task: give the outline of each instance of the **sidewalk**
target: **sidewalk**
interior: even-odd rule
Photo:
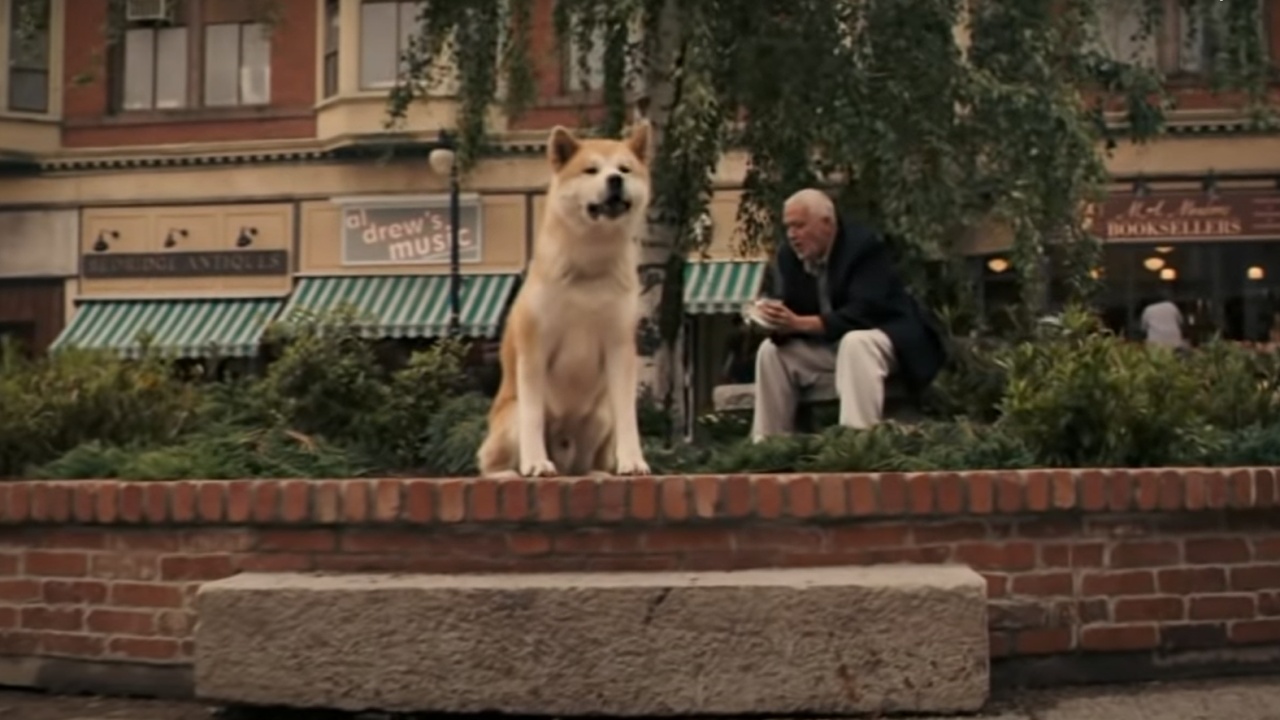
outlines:
[[[1280,720],[1280,677],[1107,687],[1077,688],[1067,690],[1032,692],[995,702],[990,710],[982,715],[953,718],[931,718],[927,720],[1137,720]],[[217,720],[224,716],[212,708],[197,703],[57,697],[0,690],[0,717],[4,720]],[[273,713],[261,713],[256,717],[289,720],[329,716],[324,713],[290,715],[287,719]],[[387,717],[377,712],[352,718],[380,720]],[[239,715],[232,715],[227,720],[240,720]],[[250,715],[246,720],[258,720]]]

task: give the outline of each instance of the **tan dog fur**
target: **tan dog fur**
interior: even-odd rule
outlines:
[[[534,246],[528,273],[509,314],[501,343],[502,381],[490,411],[488,435],[476,454],[482,476],[525,476],[650,473],[641,448],[636,407],[638,361],[635,335],[640,314],[636,240],[651,198],[649,125],[642,121],[623,139],[580,139],[562,126],[552,130],[548,145],[548,159],[553,171],[544,216]],[[622,194],[632,205],[617,218],[593,217],[588,209],[609,196],[609,176],[621,176]]]

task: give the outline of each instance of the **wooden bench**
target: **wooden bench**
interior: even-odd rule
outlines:
[[[821,429],[819,425],[836,423],[835,416],[827,423],[820,423],[816,411],[838,412],[838,397],[834,389],[829,390],[812,388],[802,394],[797,409],[796,427],[798,431],[809,432]],[[924,414],[914,396],[899,380],[891,376],[886,384],[884,419],[908,424],[919,422],[924,419]],[[715,412],[748,412],[754,409],[754,383],[717,385],[713,390],[713,408]]]

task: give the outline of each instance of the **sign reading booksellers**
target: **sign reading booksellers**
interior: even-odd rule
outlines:
[[[395,199],[342,203],[342,247],[344,265],[397,265],[408,264],[437,265],[449,263],[451,241],[449,199],[445,196],[440,198]],[[460,222],[458,230],[459,257],[461,263],[479,263],[482,259],[482,230],[480,201],[477,196],[464,196],[460,203]]]
[[[1146,196],[1126,195],[1114,196],[1088,209],[1088,227],[1095,235],[1110,243],[1168,241],[1271,239],[1280,237],[1280,193],[1252,191],[1225,191],[1213,196],[1198,191],[1153,193]]]

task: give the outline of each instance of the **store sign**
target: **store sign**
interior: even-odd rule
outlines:
[[[342,248],[344,265],[441,265],[450,263],[451,238],[449,198],[445,196],[440,198],[397,199],[344,203],[342,211]],[[469,196],[460,202],[460,221],[457,234],[460,263],[479,263],[482,259],[482,216],[479,197]]]
[[[1132,194],[1112,197],[1100,204],[1093,204],[1087,209],[1086,227],[1105,241],[1115,243],[1132,242],[1259,239],[1280,237],[1280,192],[1221,192],[1212,197],[1203,191],[1172,193],[1153,193],[1142,197]]]
[[[143,253],[108,252],[83,255],[82,277],[104,279],[127,278],[162,278],[236,276],[277,276],[289,273],[288,253],[284,250],[238,250],[230,251],[153,252]]]

